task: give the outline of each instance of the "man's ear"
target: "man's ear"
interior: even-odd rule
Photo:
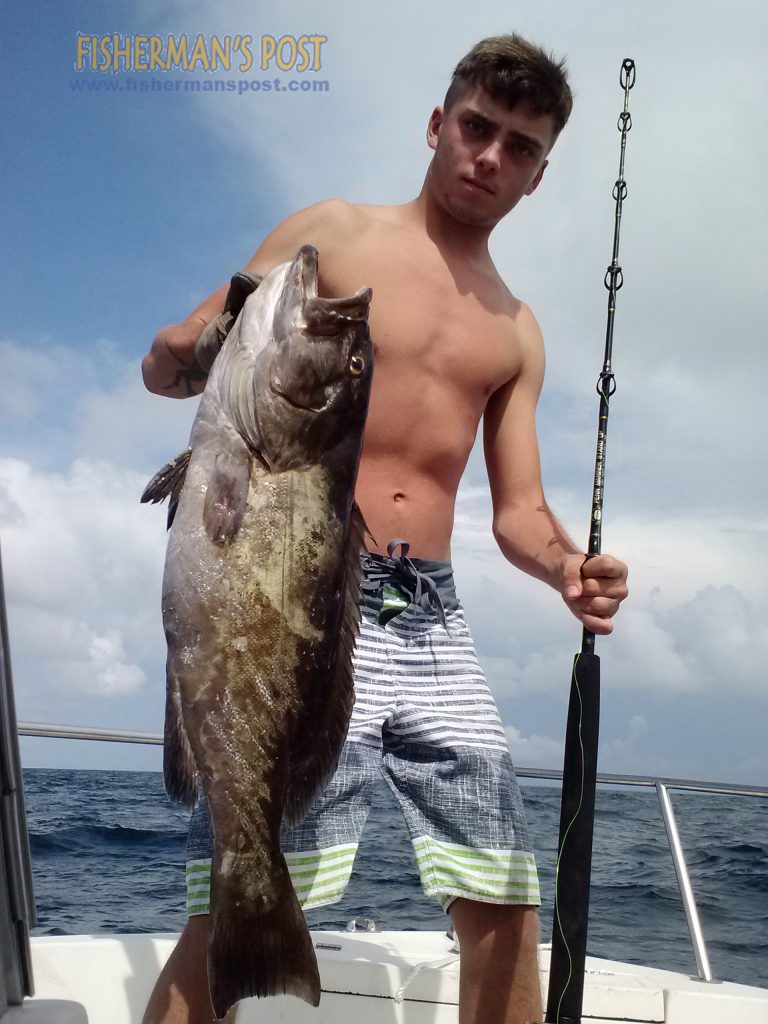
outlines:
[[[527,195],[531,195],[537,188],[543,176],[545,169],[549,162],[545,160],[541,167],[532,181],[525,193]]]
[[[427,129],[427,140],[429,148],[436,149],[439,131],[443,121],[445,112],[443,107],[435,107],[430,117]]]

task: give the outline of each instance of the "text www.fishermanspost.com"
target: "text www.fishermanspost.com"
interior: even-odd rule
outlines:
[[[244,78],[240,79],[200,78],[169,79],[164,75],[144,75],[115,78],[70,78],[70,87],[73,92],[90,93],[153,93],[157,94],[192,93],[226,93],[241,96],[246,94],[279,92],[296,93],[324,93],[330,90],[329,80],[288,78]]]

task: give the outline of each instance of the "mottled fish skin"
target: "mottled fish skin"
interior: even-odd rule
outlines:
[[[199,775],[206,792],[214,837],[208,974],[213,1004],[219,1019],[242,997],[290,992],[317,1006],[321,988],[314,950],[279,847],[280,823],[298,821],[335,769],[354,700],[351,658],[359,620],[360,553],[364,544],[364,524],[352,499],[372,377],[373,355],[367,324],[370,289],[341,300],[317,299],[317,252],[305,245],[292,263],[273,269],[249,299],[213,366],[192,431],[189,451],[159,473],[146,490],[144,500],[158,500],[172,488],[178,502],[169,538],[163,589],[163,617],[168,644],[165,773],[167,791],[175,799],[192,804]]]

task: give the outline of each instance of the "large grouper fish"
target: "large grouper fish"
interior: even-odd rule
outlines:
[[[359,624],[359,591],[365,527],[353,497],[373,370],[373,351],[367,323],[371,289],[340,299],[317,297],[317,250],[303,245],[293,261],[274,268],[248,298],[213,365],[191,433],[189,449],[161,470],[148,485],[142,501],[171,500],[162,603],[168,650],[164,764],[165,788],[172,799],[192,807],[201,781],[208,802],[214,840],[207,972],[213,1006],[219,1019],[242,997],[291,993],[317,1006],[321,984],[311,938],[280,850],[280,825],[298,823],[336,768],[353,705],[352,651]]]

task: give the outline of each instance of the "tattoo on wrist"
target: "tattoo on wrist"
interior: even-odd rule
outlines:
[[[207,378],[208,374],[197,364],[196,360],[189,362],[182,360],[178,355],[171,353],[174,359],[179,363],[182,368],[176,372],[174,379],[168,384],[163,386],[163,390],[174,390],[184,385],[186,389],[186,397],[192,397],[197,393],[193,386],[194,383],[204,382]]]

